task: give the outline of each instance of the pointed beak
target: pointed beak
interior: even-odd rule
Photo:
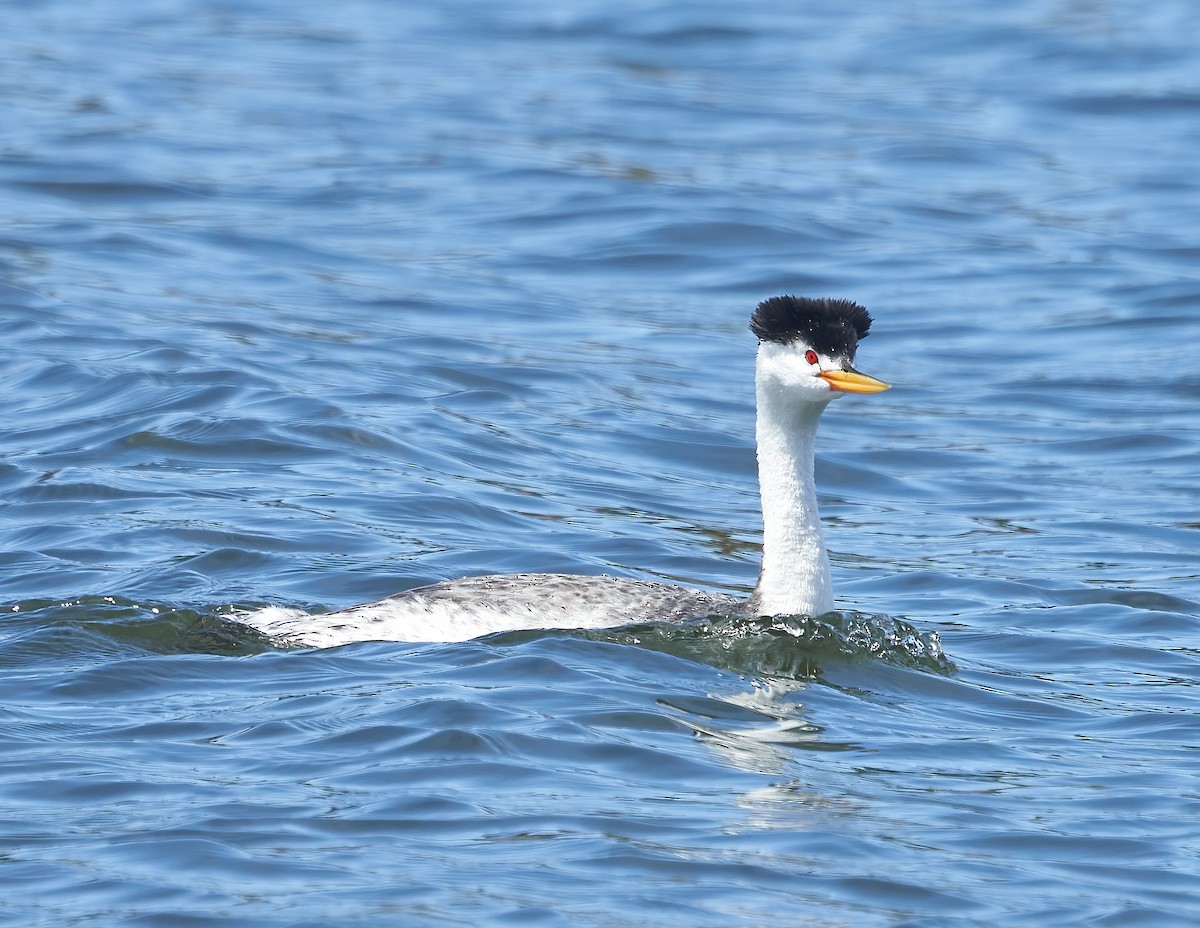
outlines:
[[[890,385],[881,381],[855,371],[850,369],[847,370],[833,370],[820,372],[818,376],[829,384],[831,389],[842,392],[860,394],[871,394],[881,392],[890,389]]]

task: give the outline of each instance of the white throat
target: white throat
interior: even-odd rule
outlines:
[[[757,407],[756,436],[764,535],[760,575],[751,605],[761,615],[820,615],[834,609],[829,562],[818,511],[814,477],[814,443],[819,418],[828,401],[799,400],[773,378],[764,377],[761,371],[756,379]]]

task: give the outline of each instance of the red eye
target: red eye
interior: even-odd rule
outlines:
[[[813,350],[806,350],[805,356],[805,360],[810,364],[817,364],[819,359],[817,353]]]

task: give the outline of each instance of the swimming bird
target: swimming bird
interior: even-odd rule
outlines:
[[[505,630],[559,628],[602,628],[649,621],[679,621],[713,615],[820,615],[834,610],[829,560],[819,516],[814,477],[814,445],[819,417],[831,401],[848,393],[869,394],[889,389],[889,385],[853,369],[858,342],[868,335],[872,319],[867,309],[849,300],[775,296],[757,305],[749,324],[759,341],[756,360],[756,436],[763,523],[762,563],[755,590],[748,599],[656,582],[621,577],[531,573],[469,577],[412,589],[373,603],[318,615],[272,607],[239,617],[238,621],[285,643],[321,647],[368,640],[419,641],[457,641]]]

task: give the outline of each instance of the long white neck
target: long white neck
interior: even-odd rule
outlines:
[[[761,615],[819,615],[833,610],[833,601],[829,559],[824,545],[814,481],[814,444],[819,416],[827,404],[822,402],[798,401],[775,383],[761,376],[757,377],[757,449],[764,532],[761,570],[751,606]]]

